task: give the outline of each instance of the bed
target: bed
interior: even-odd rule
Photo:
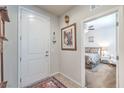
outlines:
[[[91,69],[95,67],[100,63],[101,49],[100,47],[85,47],[85,66],[87,69]]]

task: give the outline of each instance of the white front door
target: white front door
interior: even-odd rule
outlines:
[[[50,22],[49,18],[45,18],[45,16],[40,16],[35,13],[33,13],[29,11],[21,10],[20,14],[21,18],[20,23],[20,33],[21,37],[20,44],[20,59],[21,57],[20,64],[20,87],[28,86],[29,85],[46,77],[49,75],[49,49],[50,31]]]

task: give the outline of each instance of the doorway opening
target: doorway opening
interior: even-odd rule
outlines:
[[[117,42],[117,36],[118,20],[117,22],[118,13],[116,12],[111,14],[110,14],[94,19],[93,19],[89,21],[84,22],[84,45],[85,67],[85,83],[86,87],[91,88],[115,88],[117,85],[117,77],[118,79],[117,71],[118,59],[117,53],[118,55]]]

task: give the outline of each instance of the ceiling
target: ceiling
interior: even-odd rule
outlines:
[[[72,8],[76,6],[74,5],[38,5],[38,7],[44,9],[44,10],[56,15],[59,16],[65,13]]]
[[[92,28],[96,29],[104,27],[108,27],[109,25],[109,27],[115,25],[116,25],[116,13],[114,13],[103,17],[101,17],[92,21],[87,22],[86,24],[87,30],[91,25],[92,27]]]

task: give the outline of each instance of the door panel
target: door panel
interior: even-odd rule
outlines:
[[[25,11],[22,11],[21,14],[21,38],[22,36],[21,43],[21,60],[22,58],[20,70],[21,72],[20,79],[21,77],[21,87],[27,86],[31,84],[48,76],[49,74],[49,56],[45,56],[46,53],[44,52],[49,51],[49,49],[50,27],[50,21],[41,16],[39,16],[33,13],[33,14],[29,12]]]

